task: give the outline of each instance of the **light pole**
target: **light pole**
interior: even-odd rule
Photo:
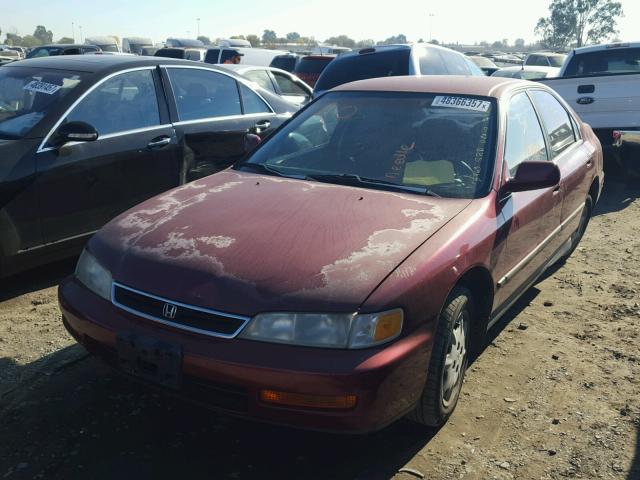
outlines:
[[[75,43],[75,26],[73,21],[72,23],[72,33],[73,43]]]
[[[435,16],[432,12],[428,14],[429,18],[430,30],[429,40],[430,42],[434,39],[432,37],[432,33],[433,17]]]
[[[80,25],[78,26],[79,30],[80,38],[80,43],[83,43],[82,26]]]
[[[199,38],[200,36],[200,18],[195,19],[197,20],[197,34]]]

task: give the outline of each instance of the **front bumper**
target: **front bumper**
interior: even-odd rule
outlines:
[[[433,337],[426,326],[384,347],[360,350],[338,350],[289,346],[237,339],[213,338],[172,328],[128,313],[92,293],[74,279],[70,277],[59,286],[59,301],[65,326],[76,340],[88,350],[119,369],[116,341],[118,334],[142,335],[181,346],[183,383],[177,393],[201,404],[231,414],[268,422],[315,430],[362,433],[380,429],[410,411],[419,399],[425,382]],[[357,395],[357,405],[351,409],[332,410],[277,406],[260,401],[260,392],[265,389],[312,395]]]

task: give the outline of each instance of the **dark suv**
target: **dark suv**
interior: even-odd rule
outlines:
[[[395,76],[420,75],[467,75],[480,76],[485,74],[472,61],[462,54],[453,50],[429,44],[416,44],[412,45],[398,45],[376,46],[342,54],[332,62],[328,66],[322,73],[315,86],[314,92],[316,96],[328,90],[344,83],[371,78]]]
[[[308,56],[305,56],[300,59],[292,72],[298,77],[310,86],[314,87],[324,69],[334,60],[335,55],[312,55]]]

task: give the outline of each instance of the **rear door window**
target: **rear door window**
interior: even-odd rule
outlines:
[[[419,62],[421,75],[446,75],[448,72],[446,66],[445,66],[443,57],[433,48],[426,48],[420,53]]]
[[[271,113],[272,111],[266,103],[254,92],[248,87],[240,82],[240,87],[241,91],[244,110],[244,114]]]
[[[206,63],[215,64],[219,63],[219,59],[220,51],[219,49],[209,49],[206,54],[205,57],[205,61]]]
[[[541,90],[534,90],[530,93],[546,127],[549,143],[554,156],[560,153],[576,141],[571,121],[569,115],[562,105],[549,93]]]
[[[541,161],[548,160],[547,152],[542,129],[537,117],[536,113],[528,97],[525,93],[520,93],[511,98],[507,114],[507,124],[505,154],[504,156],[509,170],[511,174],[515,173],[516,166],[525,161]]]
[[[327,90],[339,85],[353,81],[374,78],[400,76],[409,75],[410,48],[384,51],[367,54],[363,54],[340,58],[335,60],[329,64],[321,76],[316,85],[316,90]]]
[[[461,55],[454,52],[450,52],[446,50],[438,50],[438,54],[442,57],[446,68],[448,73],[452,75],[470,75],[471,72],[465,60]]]
[[[305,96],[309,93],[300,86],[283,74],[278,72],[272,72],[273,75],[283,95],[296,95]]]
[[[176,103],[179,120],[183,121],[240,115],[241,111],[239,92],[235,79],[223,74],[214,71],[194,68],[168,68],[167,70]]]
[[[246,78],[254,82],[261,87],[273,93],[276,93],[274,86],[266,70],[252,70],[244,74]]]
[[[156,93],[152,70],[141,70],[119,74],[104,82],[84,98],[67,117],[65,121],[80,121],[88,123],[96,129],[100,136],[160,125],[160,119]]]
[[[565,74],[567,76],[583,76],[596,75],[617,74],[640,73],[640,48],[622,48],[618,49],[610,49],[576,55],[572,57],[567,67]]]

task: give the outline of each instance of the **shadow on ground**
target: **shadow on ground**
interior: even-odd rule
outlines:
[[[57,285],[67,276],[73,273],[77,260],[77,256],[66,260],[46,265],[0,280],[0,303],[25,294]]]
[[[300,431],[230,418],[148,389],[116,374],[86,353],[81,347],[75,345],[58,351],[27,366],[9,365],[15,374],[13,387],[0,391],[0,477],[10,472],[10,479],[33,478],[97,479],[204,478],[388,479],[392,476],[426,446],[437,432],[423,428],[404,420],[399,421],[382,431],[366,436],[344,436]],[[491,331],[490,342],[538,294],[533,287],[503,318]],[[0,359],[0,368],[7,367],[11,359]]]
[[[636,198],[640,197],[640,179],[634,178],[630,178],[613,166],[609,166],[605,174],[605,185],[599,201],[594,211],[594,216],[606,214],[622,210],[631,204]]]

